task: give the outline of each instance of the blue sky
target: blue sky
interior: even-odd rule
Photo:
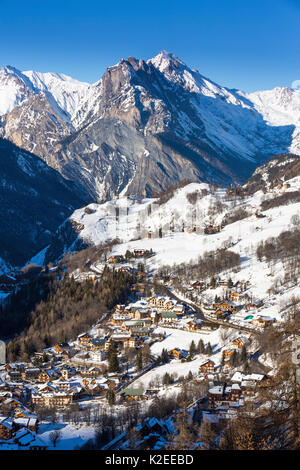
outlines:
[[[84,81],[94,82],[100,78],[107,66],[114,65],[119,59],[131,56],[148,59],[164,49],[174,53],[193,68],[197,68],[202,74],[223,85],[248,91],[272,88],[276,86],[291,86],[292,82],[300,79],[300,0],[152,0],[148,1],[56,0],[30,0],[24,1],[0,0],[0,66],[10,64],[21,70],[33,69],[44,72],[49,71],[62,72]]]

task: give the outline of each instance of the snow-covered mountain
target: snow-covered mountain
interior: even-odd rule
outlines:
[[[4,115],[23,103],[35,94],[44,93],[53,108],[61,113],[61,117],[66,121],[71,122],[79,107],[82,100],[86,99],[90,84],[76,80],[66,75],[57,73],[42,73],[34,71],[27,71],[21,72],[10,65],[0,69],[0,115]]]
[[[0,134],[20,146],[35,153],[67,178],[81,182],[87,189],[92,198],[110,199],[117,194],[139,194],[147,196],[185,178],[194,181],[227,183],[245,181],[259,164],[276,154],[292,152],[300,154],[300,91],[287,88],[279,88],[250,94],[220,86],[188,66],[173,54],[162,50],[157,56],[146,61],[130,57],[107,69],[102,78],[94,84],[83,83],[61,74],[31,72],[21,72],[11,67],[0,70]]]

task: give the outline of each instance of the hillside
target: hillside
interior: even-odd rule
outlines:
[[[67,223],[77,226],[76,237],[63,247],[67,251],[83,246],[91,246],[119,240],[112,248],[112,254],[125,255],[127,250],[142,249],[153,250],[154,254],[146,263],[153,276],[164,269],[172,276],[179,268],[181,263],[185,263],[190,274],[190,280],[185,275],[185,282],[195,281],[197,260],[208,252],[218,254],[218,250],[229,249],[240,256],[241,265],[237,272],[229,272],[233,282],[248,282],[251,286],[252,295],[265,303],[265,312],[280,321],[282,305],[292,296],[298,293],[297,285],[287,281],[289,269],[285,259],[266,260],[257,258],[257,248],[270,239],[277,238],[284,232],[292,232],[299,228],[300,214],[300,200],[296,196],[300,190],[300,174],[285,181],[285,186],[277,186],[266,189],[264,185],[252,195],[245,194],[241,196],[231,194],[231,189],[216,188],[204,183],[192,183],[174,191],[167,202],[159,204],[159,199],[152,198],[144,199],[122,197],[103,204],[91,204],[74,212]],[[59,240],[67,241],[62,225],[48,251],[42,253],[41,261],[50,261]],[[267,174],[273,167],[274,159],[260,169],[260,173]],[[298,157],[291,156],[283,161],[295,161],[296,169]],[[208,291],[207,296],[209,300],[215,293]],[[216,232],[209,232],[211,226],[217,227]],[[280,303],[274,300],[280,292]],[[294,266],[294,275],[299,267]],[[271,292],[277,293],[273,299]]]
[[[0,183],[1,222],[0,235],[1,250],[0,255],[3,260],[4,264],[0,266],[0,270],[5,269],[5,266],[21,266],[38,251],[46,246],[51,240],[51,234],[55,232],[58,227],[76,208],[81,206],[88,201],[88,196],[80,187],[73,183],[64,179],[59,173],[48,166],[37,156],[21,149],[4,139],[0,139]]]

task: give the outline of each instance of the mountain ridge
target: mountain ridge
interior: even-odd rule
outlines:
[[[278,87],[273,90],[257,92],[250,94],[218,85],[187,65],[175,55],[162,50],[156,57],[147,60],[132,58],[122,59],[115,65],[107,68],[100,80],[92,84],[75,80],[63,74],[41,73],[30,71],[13,74],[14,69],[0,70],[0,96],[4,94],[7,80],[13,80],[13,84],[19,91],[13,96],[17,105],[1,116],[0,125],[0,135],[21,147],[37,154],[66,178],[80,183],[86,187],[92,199],[108,200],[119,194],[137,194],[150,196],[154,192],[160,191],[182,179],[226,184],[243,182],[252,174],[256,167],[274,155],[289,152],[300,153],[300,91]],[[32,86],[25,88],[28,79]]]

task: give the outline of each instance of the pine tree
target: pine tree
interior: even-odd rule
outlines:
[[[236,350],[234,350],[232,355],[230,357],[230,364],[232,367],[236,367],[238,364],[238,359]]]
[[[172,383],[172,379],[170,375],[171,374],[169,374],[166,372],[163,377],[163,385],[166,385],[167,386],[171,384]]]
[[[115,404],[116,400],[116,398],[114,390],[110,388],[111,389],[108,389],[106,396],[109,406],[110,404],[111,406]]]
[[[213,351],[212,352],[212,348],[210,342],[208,342],[206,347],[205,350],[205,354],[209,356],[211,355]]]
[[[199,354],[203,354],[205,352],[205,348],[204,343],[202,339],[200,339],[198,343],[198,345],[197,349]]]
[[[117,351],[116,347],[114,343],[111,343],[108,349],[107,355],[108,363],[108,368],[109,372],[118,372],[119,370],[119,364],[117,355]]]
[[[161,355],[161,362],[163,363],[167,363],[169,360],[169,355],[167,350],[165,349],[163,349]]]
[[[139,350],[136,357],[136,371],[139,372],[141,371],[143,367],[143,363],[142,352]]]
[[[246,362],[247,360],[247,351],[245,346],[244,344],[242,348],[240,360],[242,364]]]
[[[196,352],[196,346],[194,341],[193,339],[190,345],[189,351],[189,355],[191,359],[193,358]]]
[[[189,381],[193,380],[194,377],[192,371],[190,370],[187,376],[187,378]]]

